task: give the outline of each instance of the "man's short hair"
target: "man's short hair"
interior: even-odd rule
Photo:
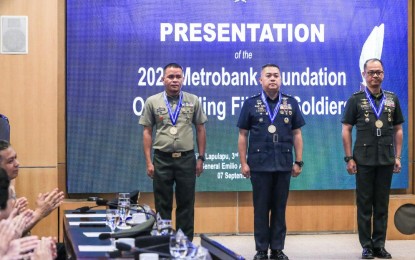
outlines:
[[[279,66],[275,64],[269,63],[270,64],[266,64],[261,67],[261,71],[268,67],[273,67],[278,68],[279,71],[280,69],[280,67]]]
[[[165,74],[166,69],[171,68],[180,68],[182,71],[183,73],[183,69],[182,66],[177,63],[170,63],[166,65],[163,69],[163,74]]]
[[[366,71],[367,65],[369,62],[373,62],[378,61],[381,65],[383,69],[384,67],[383,62],[381,60],[377,58],[373,58],[366,60],[366,62],[364,64],[364,71]]]

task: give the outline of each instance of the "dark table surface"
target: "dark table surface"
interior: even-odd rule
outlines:
[[[64,241],[67,252],[71,259],[108,259],[110,251],[104,252],[97,251],[95,252],[88,252],[80,251],[79,248],[80,245],[98,246],[107,247],[111,246],[111,239],[101,240],[97,236],[89,237],[85,236],[84,232],[89,232],[110,233],[110,228],[105,225],[105,210],[99,210],[91,212],[88,214],[83,214],[79,217],[72,217],[68,218],[66,214],[80,214],[73,210],[69,210],[65,211],[64,224]],[[96,227],[92,227],[76,225],[70,225],[70,222],[80,222],[84,223],[93,222],[98,222],[98,221],[103,223],[104,225],[100,224]],[[103,215],[103,217],[96,217],[97,213]]]

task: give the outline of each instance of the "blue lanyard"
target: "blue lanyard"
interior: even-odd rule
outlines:
[[[163,94],[164,100],[166,104],[168,110],[169,116],[173,126],[175,126],[182,106],[182,100],[183,96],[182,92],[180,92],[179,99],[178,103],[174,112],[173,114],[171,108],[171,107],[168,101],[167,96],[165,91]]]
[[[385,99],[385,93],[383,93],[382,99],[380,104],[379,106],[379,110],[377,109],[373,100],[368,90],[365,87],[365,90],[366,96],[369,101],[372,108],[375,113],[377,119],[379,119],[384,107]]]
[[[273,112],[271,112],[271,110],[266,99],[266,97],[264,91],[262,91],[261,96],[261,98],[264,104],[265,104],[266,110],[270,119],[271,123],[272,124],[275,119],[280,107],[281,101],[281,93],[279,90],[279,98],[278,102],[275,107]]]

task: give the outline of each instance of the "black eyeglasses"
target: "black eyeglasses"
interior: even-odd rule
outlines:
[[[383,75],[384,71],[367,71],[367,73],[366,71],[367,75],[372,76],[376,75],[380,76]]]

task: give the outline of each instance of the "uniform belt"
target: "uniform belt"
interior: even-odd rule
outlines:
[[[180,152],[166,152],[156,149],[155,152],[155,154],[160,155],[166,157],[175,158],[179,158],[183,156],[185,156],[189,154],[194,154],[194,150],[193,149],[188,151]]]

